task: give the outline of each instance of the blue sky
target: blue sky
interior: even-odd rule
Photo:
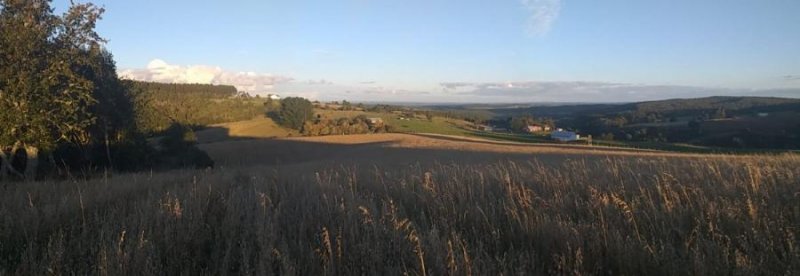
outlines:
[[[116,1],[93,1],[108,10],[97,30],[108,39],[122,76],[139,79],[179,82],[229,83],[249,92],[297,95],[321,99],[345,99],[370,101],[475,102],[558,101],[627,101],[714,95],[767,95],[800,97],[800,9],[800,1],[792,0],[602,0],[436,0],[236,1],[164,0]],[[58,10],[64,10],[69,0],[53,1]]]

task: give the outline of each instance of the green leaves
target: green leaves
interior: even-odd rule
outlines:
[[[305,122],[313,118],[313,106],[311,102],[304,98],[296,97],[289,97],[281,100],[281,107],[278,113],[278,123],[287,127],[300,130]]]
[[[0,0],[0,48],[4,49],[0,54],[0,88],[4,92],[0,102],[0,145],[8,145],[19,142],[46,150],[51,150],[60,142],[75,143],[86,142],[87,130],[98,120],[90,109],[99,103],[94,94],[96,79],[84,69],[94,65],[98,47],[103,41],[93,29],[103,10],[91,4],[74,4],[64,16],[54,15],[48,1],[40,0],[24,1]]]

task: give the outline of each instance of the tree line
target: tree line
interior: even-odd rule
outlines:
[[[177,123],[195,128],[220,123],[235,121],[248,120],[263,114],[264,108],[263,100],[241,95],[234,86],[226,85],[192,84],[176,84],[130,81],[125,81],[126,85],[133,91],[134,101],[136,105],[136,122],[142,132],[150,136],[160,135],[173,124]]]
[[[335,119],[319,118],[305,122],[301,130],[302,134],[308,136],[342,135],[380,133],[391,132],[391,127],[382,121],[373,122],[364,115],[360,115],[353,118],[341,118]]]

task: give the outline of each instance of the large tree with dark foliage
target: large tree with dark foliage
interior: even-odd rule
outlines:
[[[102,104],[110,104],[113,100],[105,93],[116,84],[102,82],[109,80],[116,83],[116,76],[108,54],[101,48],[104,41],[93,29],[103,10],[91,4],[74,4],[64,15],[55,16],[48,0],[0,0],[0,123],[0,142],[3,170],[21,174],[8,166],[6,150],[10,148],[12,153],[23,147],[30,162],[26,168],[26,176],[32,176],[39,151],[50,152],[62,143],[86,145],[93,139],[91,129],[109,131],[109,125],[113,119],[105,120],[97,118],[103,111]]]
[[[134,113],[136,109],[129,85],[119,80],[112,55],[103,48],[105,41],[94,30],[104,10],[92,4],[73,4],[63,15],[55,15],[48,0],[0,0],[0,177],[13,176],[29,179],[35,177],[41,156],[47,157],[42,165],[59,167],[59,171],[91,168],[95,169],[134,170],[153,163],[142,161],[153,157],[154,151],[139,133]]]
[[[277,115],[279,123],[284,126],[295,129],[301,129],[306,121],[313,118],[313,106],[311,102],[305,98],[295,97],[289,97],[281,100],[281,107]]]

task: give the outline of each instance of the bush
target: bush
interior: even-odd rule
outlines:
[[[302,133],[307,136],[343,135],[354,134],[381,133],[388,132],[388,125],[384,124],[370,125],[366,116],[361,115],[354,118],[340,118],[335,120],[327,119],[322,119],[314,121],[315,122],[309,121],[305,122],[302,129]]]
[[[313,117],[313,106],[311,102],[304,98],[296,97],[290,97],[282,100],[280,110],[278,111],[277,118],[278,123],[286,127],[299,130],[302,129],[305,122]]]

